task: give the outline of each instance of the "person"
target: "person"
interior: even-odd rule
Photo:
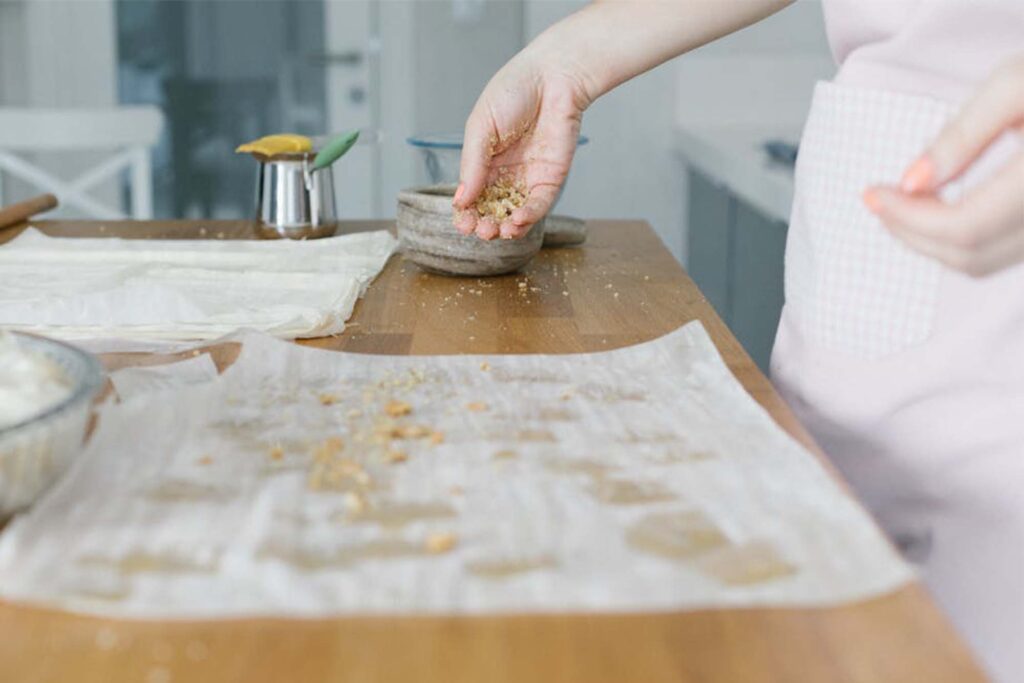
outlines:
[[[996,680],[1024,682],[1024,265],[1024,39],[1024,3],[1020,0],[822,0],[829,37],[839,68],[834,80],[817,84],[799,153],[785,267],[786,300],[772,358],[772,376],[778,388],[908,558],[917,563],[928,586]],[[466,121],[460,183],[454,198],[456,229],[486,239],[520,237],[549,210],[570,167],[584,111],[603,93],[669,59],[764,18],[790,4],[783,0],[610,1],[591,4],[546,30],[502,68],[487,85]],[[521,184],[527,200],[500,221],[473,209],[483,189],[504,175]]]

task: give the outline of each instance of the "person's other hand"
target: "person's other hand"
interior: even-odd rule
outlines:
[[[864,193],[864,201],[894,235],[916,250],[934,258],[953,268],[975,276],[986,275],[1024,261],[1024,151],[1020,152],[995,174],[954,203],[946,204],[936,194],[945,184],[961,175],[994,141],[1007,131],[1024,132],[1024,61],[1022,57],[999,68],[940,134],[930,147],[906,172],[899,187],[871,187]]]
[[[461,161],[460,182],[453,201],[456,228],[464,235],[474,234],[488,241],[498,236],[508,239],[520,238],[550,210],[568,173],[577,143],[583,111],[590,103],[580,79],[559,69],[542,69],[543,56],[520,54],[498,72],[483,91],[466,123]],[[526,193],[525,203],[499,222],[490,216],[481,216],[474,205],[484,189],[499,178],[509,178]]]

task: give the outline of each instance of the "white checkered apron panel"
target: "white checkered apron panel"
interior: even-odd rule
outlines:
[[[790,311],[810,342],[831,350],[866,358],[878,358],[924,342],[931,333],[942,267],[936,262],[913,251],[895,239],[863,205],[862,193],[870,184],[897,184],[906,167],[921,153],[953,112],[952,105],[927,98],[819,83],[801,144],[796,173],[796,193],[786,256],[786,301]]]

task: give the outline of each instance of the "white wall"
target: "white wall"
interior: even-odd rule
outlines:
[[[800,0],[792,6],[758,24],[699,49],[677,60],[676,103],[677,118],[682,120],[705,119],[723,122],[762,119],[803,117],[809,104],[814,81],[832,75],[833,65],[825,35],[820,0]]]
[[[490,0],[478,3],[461,0],[418,0],[415,5],[415,55],[414,59],[416,100],[415,113],[418,132],[460,131],[479,94],[495,72],[522,48],[523,40],[524,7],[521,0]]]
[[[698,50],[677,60],[674,109],[677,126],[694,122],[771,129],[796,143],[810,104],[814,83],[818,80],[832,77],[834,66],[826,38],[820,0],[798,0],[795,4],[760,23]],[[685,215],[677,230],[684,244],[689,230]],[[687,184],[684,177],[678,186],[686,209]],[[686,263],[686,254],[683,248],[682,259]]]
[[[114,0],[81,0],[66,2],[28,0],[23,3],[23,29],[28,37],[21,58],[27,73],[26,104],[37,106],[102,106],[116,104],[116,42]]]
[[[113,0],[40,1],[36,0],[0,0],[0,105],[52,107],[93,106],[111,106],[116,104],[116,32]],[[52,156],[36,155],[34,162],[59,175],[68,176],[95,163],[94,154]],[[5,178],[3,202],[17,201],[39,193],[35,188]],[[119,190],[111,183],[93,193],[107,202],[114,202]]]
[[[396,192],[406,187],[427,182],[427,175],[421,154],[404,142],[408,136],[420,133],[461,133],[467,116],[480,93],[492,75],[523,46],[524,3],[520,0],[381,0],[380,14],[381,58],[381,127],[384,132],[381,142],[383,216],[394,216]]]
[[[27,73],[24,67],[24,56],[26,52],[25,11],[25,2],[0,1],[0,106],[22,105],[26,99]]]

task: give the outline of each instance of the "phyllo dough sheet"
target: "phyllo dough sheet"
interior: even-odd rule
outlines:
[[[283,338],[313,337],[341,333],[357,299],[383,268],[397,243],[385,230],[306,241],[206,240],[137,240],[114,238],[53,238],[30,228],[7,244],[0,245],[0,326],[71,340],[114,339],[148,342],[216,339],[243,327]]]
[[[299,347],[260,335],[244,335],[240,358],[220,376],[191,367],[176,384],[173,365],[149,379],[133,374],[122,401],[105,403],[88,449],[60,484],[0,536],[0,594],[7,599],[126,617],[221,617],[258,614],[289,615],[647,611],[766,605],[817,606],[861,600],[894,590],[913,576],[861,507],[751,399],[728,371],[700,323],[691,323],[660,339],[616,351],[579,355],[397,357],[340,353]]]

